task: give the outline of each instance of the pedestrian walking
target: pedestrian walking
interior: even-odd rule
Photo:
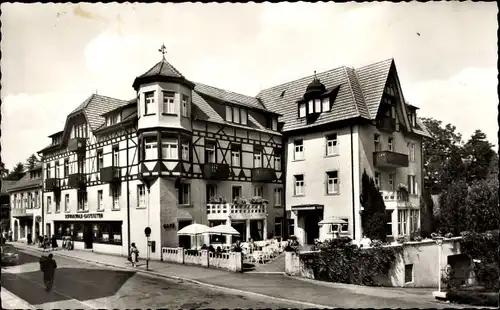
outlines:
[[[136,243],[131,243],[130,252],[129,260],[132,264],[133,267],[136,267],[136,263],[138,262],[138,258],[139,252],[135,244]]]
[[[55,270],[57,269],[57,265],[55,260],[53,259],[53,255],[51,252],[47,257],[43,256],[41,257],[40,262],[40,268],[43,274],[43,278],[45,286],[46,286],[46,291],[50,291],[52,288],[54,282]]]
[[[56,250],[58,247],[57,240],[55,235],[52,235],[51,242],[51,244],[52,250]]]

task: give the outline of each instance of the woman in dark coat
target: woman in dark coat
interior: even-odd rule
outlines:
[[[52,249],[54,249],[58,248],[57,240],[55,235],[52,235],[51,241]]]

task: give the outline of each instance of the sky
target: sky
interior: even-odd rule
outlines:
[[[21,162],[50,143],[48,136],[63,129],[67,115],[93,93],[127,100],[136,97],[132,85],[135,77],[145,72],[162,58],[158,50],[163,42],[167,48],[166,59],[190,80],[253,96],[263,89],[299,78],[345,65],[355,68],[394,57],[405,99],[419,108],[419,117],[430,117],[455,125],[466,141],[477,128],[486,133],[490,142],[498,146],[497,41],[497,3],[476,2],[378,3],[300,3],[201,4],[197,3],[171,4],[1,4],[2,39],[1,50],[2,87],[1,92],[2,105],[1,144],[2,160],[9,169],[17,162]]]

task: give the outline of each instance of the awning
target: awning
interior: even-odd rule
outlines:
[[[328,218],[323,220],[318,223],[319,225],[328,224],[348,224],[348,222],[340,218],[336,217],[330,217]]]
[[[316,204],[305,204],[301,205],[291,206],[292,211],[300,211],[317,210],[322,210],[324,209],[324,205]]]

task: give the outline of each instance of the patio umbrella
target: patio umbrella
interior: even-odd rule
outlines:
[[[344,220],[337,217],[330,217],[328,218],[323,220],[318,223],[319,225],[330,224],[348,224],[348,222]]]
[[[178,235],[182,235],[197,236],[197,235],[205,233],[209,228],[208,226],[201,224],[194,223],[183,228],[177,232]],[[197,238],[195,238],[196,246],[197,249]]]
[[[240,235],[240,233],[230,225],[226,225],[222,224],[223,225],[219,225],[209,228],[205,233],[213,234],[228,235]]]

